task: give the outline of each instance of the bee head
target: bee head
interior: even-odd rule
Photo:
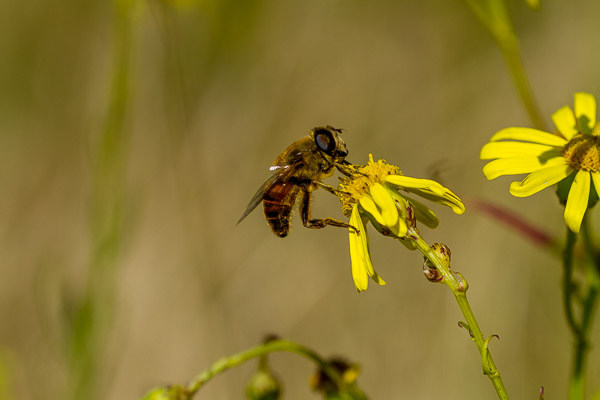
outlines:
[[[346,145],[340,136],[342,129],[338,129],[328,125],[325,127],[316,127],[311,131],[311,135],[318,149],[322,152],[338,161],[343,160],[348,155],[348,151]]]

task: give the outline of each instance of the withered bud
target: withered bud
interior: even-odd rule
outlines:
[[[432,265],[430,261],[425,257],[424,256],[423,268],[423,272],[427,280],[431,281],[432,282],[440,282],[443,278],[443,277],[439,272],[436,267]]]
[[[331,367],[339,373],[342,379],[345,384],[351,384],[355,382],[358,377],[361,368],[356,364],[351,363],[340,357],[336,357],[334,356],[328,360],[329,366]],[[310,385],[315,391],[319,391],[326,394],[335,393],[340,389],[337,386],[323,370],[318,369],[310,380]]]

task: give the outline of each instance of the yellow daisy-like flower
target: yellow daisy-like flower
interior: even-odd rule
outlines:
[[[407,247],[415,249],[410,239],[411,229],[416,229],[416,221],[420,221],[428,227],[435,228],[439,222],[437,216],[425,205],[407,196],[406,193],[414,194],[434,202],[449,206],[456,214],[462,214],[465,209],[460,199],[449,190],[435,181],[404,176],[397,166],[388,164],[383,160],[374,161],[372,155],[369,155],[369,163],[364,166],[353,166],[344,172],[349,176],[340,178],[338,197],[342,203],[342,210],[345,215],[350,217],[350,224],[358,230],[349,229],[350,250],[352,266],[352,274],[355,285],[359,292],[367,289],[369,277],[382,286],[386,282],[375,272],[371,261],[366,223],[370,222],[383,235],[400,239]]]
[[[517,197],[526,197],[536,193],[556,183],[559,183],[559,196],[562,202],[566,202],[564,214],[565,222],[571,231],[578,232],[584,215],[588,207],[594,204],[600,191],[600,144],[598,138],[600,126],[596,121],[596,102],[593,95],[585,93],[575,93],[574,98],[574,111],[568,106],[564,106],[551,116],[558,130],[558,133],[549,133],[530,128],[507,128],[497,132],[481,150],[480,158],[484,160],[494,159],[483,167],[483,172],[487,179],[491,180],[503,175],[528,174],[523,181],[511,183],[510,193]]]

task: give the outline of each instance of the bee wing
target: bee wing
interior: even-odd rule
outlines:
[[[237,223],[238,224],[246,217],[260,204],[263,199],[264,193],[270,189],[275,183],[289,175],[293,171],[293,167],[289,165],[282,166],[276,166],[270,167],[270,171],[275,171],[275,173],[262,184],[253,196],[249,202],[247,206],[245,211],[240,218]]]

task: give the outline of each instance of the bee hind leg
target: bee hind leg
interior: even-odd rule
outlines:
[[[319,229],[323,228],[327,226],[333,226],[346,228],[354,230],[358,235],[360,231],[355,227],[349,224],[339,220],[332,218],[327,217],[322,219],[311,218],[310,210],[311,202],[311,194],[309,190],[304,190],[300,205],[301,215],[302,222],[305,227],[315,229]]]

